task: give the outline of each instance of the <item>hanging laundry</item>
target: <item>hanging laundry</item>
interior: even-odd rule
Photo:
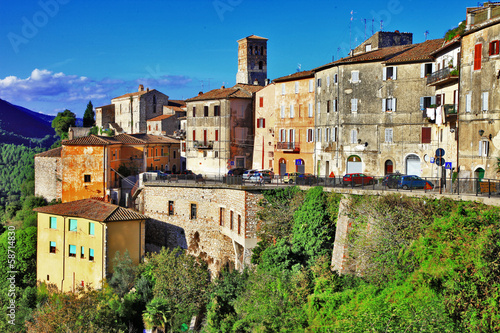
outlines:
[[[436,125],[440,126],[441,125],[443,124],[442,110],[442,106],[440,106],[436,108]]]
[[[435,108],[427,108],[426,111],[426,116],[432,120],[436,119],[435,118]]]

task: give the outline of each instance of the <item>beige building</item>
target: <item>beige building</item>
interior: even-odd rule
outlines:
[[[500,41],[500,5],[496,3],[486,3],[481,7],[467,9],[467,17],[466,30],[461,40],[460,91],[459,114],[459,155],[460,171],[459,176],[465,178],[483,178],[498,179],[497,160],[500,155],[500,120],[498,116],[500,111],[500,92],[499,88],[500,70],[500,54],[499,49]]]
[[[37,250],[37,281],[55,284],[61,291],[75,291],[77,287],[90,285],[95,288],[101,288],[103,282],[113,271],[112,260],[118,250],[122,254],[128,251],[133,263],[137,265],[142,261],[145,251],[145,224],[148,217],[133,211],[114,205],[91,199],[76,201],[33,209],[38,213]]]
[[[275,93],[276,85],[272,83],[255,93],[255,103],[254,107],[255,111],[255,118],[254,122],[255,134],[252,169],[274,169],[275,136],[276,109],[275,98]]]

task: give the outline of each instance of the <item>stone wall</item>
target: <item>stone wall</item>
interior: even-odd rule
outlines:
[[[210,270],[214,273],[218,272],[225,265],[238,268],[250,263],[251,249],[257,245],[256,233],[258,221],[257,215],[258,207],[257,203],[263,197],[259,191],[247,191],[238,189],[202,187],[172,186],[148,184],[143,188],[142,201],[143,213],[149,216],[152,220],[148,222],[146,233],[146,246],[149,251],[159,250],[163,246],[170,248],[181,247],[187,249],[189,253],[202,259],[208,263]],[[191,216],[193,204],[196,208],[196,217]],[[169,203],[174,210],[169,212]],[[234,222],[231,225],[231,210]],[[242,222],[238,229],[238,221]]]
[[[35,195],[44,197],[48,201],[57,200],[62,198],[62,174],[61,157],[37,157],[35,159]]]

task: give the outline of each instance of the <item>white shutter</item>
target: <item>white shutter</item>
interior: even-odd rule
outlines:
[[[282,86],[282,95],[285,95],[285,90],[286,92],[285,87],[285,83],[282,83],[281,88]]]
[[[421,78],[424,78],[425,74],[425,65],[423,62],[421,65]]]
[[[385,142],[388,143],[392,143],[393,141],[393,130],[392,128],[389,128],[385,129]]]
[[[337,140],[338,133],[337,135],[338,128],[336,127],[334,128],[333,137],[333,141],[336,142]]]
[[[387,79],[387,67],[384,67],[383,70],[383,81],[386,81]]]
[[[424,97],[420,97],[420,110],[424,111]]]
[[[296,94],[299,93],[299,83],[297,82],[295,82],[295,92]]]
[[[432,73],[436,72],[435,71],[435,63],[432,63]]]
[[[351,143],[357,143],[357,131],[355,130],[351,130]]]
[[[281,115],[281,118],[285,118],[285,106],[283,105],[281,105],[281,113],[280,111]]]
[[[321,132],[321,128],[318,128],[317,131],[316,140],[317,142],[321,142],[321,137],[322,139]]]
[[[351,111],[353,112],[357,112],[358,110],[358,108],[357,103],[358,105],[358,100],[356,99],[351,99]]]
[[[337,103],[337,99],[334,99],[333,102],[333,111],[335,112],[339,111],[336,109],[338,108]]]
[[[289,132],[289,141],[291,142],[295,142],[295,131],[294,129],[290,129]]]
[[[483,149],[482,145],[483,141],[479,141],[479,156],[482,156]]]
[[[330,85],[330,77],[331,76],[327,75],[327,87],[331,86]]]
[[[309,81],[309,92],[313,92],[314,90],[314,80],[312,79],[310,80]]]
[[[290,106],[290,118],[294,118],[294,106],[292,103]]]
[[[386,110],[386,100],[384,97],[382,100],[382,111],[385,112]]]
[[[487,111],[488,109],[488,94],[489,96],[488,92],[483,92],[482,95],[482,111]]]
[[[396,80],[397,78],[397,67],[393,67],[393,80]]]
[[[395,112],[396,110],[396,98],[393,98],[392,101],[392,111]]]
[[[466,112],[471,112],[471,93],[468,93],[466,96]]]
[[[317,114],[321,113],[320,112],[320,106],[321,106],[320,102],[317,102]]]
[[[309,103],[308,106],[308,115],[310,118],[313,117],[313,108],[312,103]]]
[[[489,143],[488,141],[484,141],[483,145],[484,149],[484,156],[488,156],[489,152]]]

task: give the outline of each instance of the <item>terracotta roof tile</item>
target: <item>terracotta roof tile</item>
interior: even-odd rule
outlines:
[[[285,76],[272,80],[275,82],[283,82],[293,80],[302,79],[307,78],[314,77],[314,72],[310,70],[308,71],[303,71],[294,73],[287,76]]]
[[[137,140],[141,140],[144,143],[160,143],[158,144],[165,143],[170,143],[174,144],[176,143],[180,143],[180,141],[169,137],[141,133],[137,134],[130,134],[129,136],[136,138]]]
[[[423,61],[434,61],[431,55],[434,51],[438,49],[442,46],[444,39],[435,39],[433,40],[429,40],[419,44],[414,44],[412,48],[400,54],[393,57],[385,62],[385,63],[389,64],[400,63],[414,62]]]
[[[148,219],[148,217],[144,215],[128,209],[115,205],[98,200],[92,199],[85,199],[59,204],[41,207],[32,209],[37,212],[72,217],[79,217],[101,222],[125,221],[140,220]]]
[[[111,104],[107,105],[96,107],[97,110],[98,108],[106,110],[107,109],[114,109],[115,107],[115,105],[114,104]]]
[[[62,146],[57,148],[51,149],[41,153],[35,155],[35,157],[61,157]]]
[[[129,93],[113,98],[112,99],[112,100],[117,99],[125,98],[127,97],[140,96],[145,94],[153,90],[148,91],[144,90],[145,91],[139,91],[131,93]]]
[[[162,115],[158,116],[154,118],[149,119],[147,120],[148,122],[151,121],[160,121],[171,117],[174,115]]]
[[[224,99],[231,98],[251,98],[253,93],[257,92],[263,88],[262,86],[243,84],[237,84],[230,88],[225,88],[215,89],[208,92],[186,100],[188,102],[202,100]]]
[[[142,145],[146,143],[144,141],[139,139],[132,135],[124,133],[122,133],[114,137],[117,140],[122,143],[127,144]]]
[[[64,140],[61,145],[101,145],[120,144],[121,142],[112,137],[106,137],[102,136],[90,135],[91,136],[82,137],[71,140]]]
[[[186,104],[184,100],[169,100],[168,102],[168,106],[175,106],[179,107],[186,106]]]
[[[249,39],[255,39],[268,40],[267,38],[261,37],[255,35],[251,35],[249,36],[248,36],[244,38],[240,39],[240,40]]]

